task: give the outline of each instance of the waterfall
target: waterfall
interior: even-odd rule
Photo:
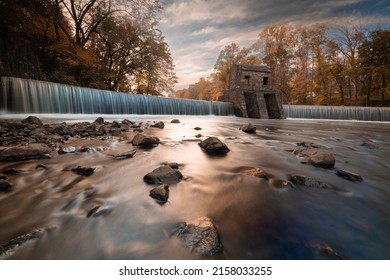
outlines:
[[[356,107],[334,106],[319,106],[297,105],[283,105],[283,107],[286,118],[292,118],[315,119],[326,119],[349,120],[376,121],[390,121],[390,107]]]
[[[181,115],[233,115],[233,106],[229,103],[194,100],[169,98],[121,93],[109,91],[78,87],[55,83],[11,77],[1,77],[0,98],[0,111],[11,113],[54,113],[107,114],[158,114]]]

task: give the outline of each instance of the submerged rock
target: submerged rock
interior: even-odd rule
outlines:
[[[315,188],[331,188],[331,186],[314,178],[310,177],[303,176],[299,175],[293,175],[289,177],[290,182],[297,185]]]
[[[353,173],[349,171],[338,169],[336,171],[336,175],[348,180],[353,181],[362,181],[363,179],[359,174]]]
[[[51,152],[51,150],[46,144],[40,143],[34,143],[24,146],[14,146],[3,148],[0,151],[0,160],[15,160],[36,159],[42,158],[44,157]]]
[[[330,168],[334,167],[335,163],[335,158],[333,154],[327,151],[321,149],[311,148],[307,148],[309,149],[305,149],[298,152],[298,156],[302,157],[306,160],[301,163],[308,163],[313,165],[314,166],[325,168]]]
[[[150,192],[150,196],[155,199],[160,203],[163,204],[167,202],[169,197],[169,186],[167,185],[160,185],[160,186],[153,188]]]
[[[162,121],[160,121],[150,126],[151,127],[163,129],[165,125],[164,124]]]
[[[73,172],[79,175],[84,176],[89,176],[93,174],[95,169],[95,168],[88,167],[84,167],[78,166],[77,168],[73,168],[72,171]]]
[[[199,255],[204,256],[213,256],[223,251],[223,246],[221,242],[216,228],[213,222],[210,218],[206,217],[201,217],[187,222],[178,229],[176,234],[183,242],[185,247]]]
[[[225,154],[230,151],[230,149],[216,137],[210,137],[202,141],[198,144],[204,151],[210,154]]]
[[[172,169],[170,166],[166,165],[157,168],[143,177],[144,181],[151,184],[162,184],[175,183],[179,182],[179,180],[183,178],[183,176],[180,171]]]
[[[140,133],[138,133],[133,137],[132,144],[135,146],[147,148],[148,147],[153,147],[159,144],[160,142],[159,138],[155,137],[148,137]]]
[[[259,178],[263,178],[267,179],[268,177],[267,173],[263,170],[261,168],[251,167],[241,167],[239,171],[243,174],[250,176],[254,176]]]
[[[119,154],[117,154],[113,155],[114,158],[118,160],[126,159],[127,158],[131,158],[136,154],[136,150],[133,150],[131,151]]]
[[[246,133],[252,134],[256,133],[256,127],[254,126],[250,123],[248,124],[246,124],[240,127],[240,131],[241,130]]]
[[[364,139],[361,145],[362,146],[366,147],[370,149],[379,149],[379,146],[372,141],[373,140],[368,139]]]
[[[8,181],[4,179],[0,179],[0,192],[8,192],[12,186]]]

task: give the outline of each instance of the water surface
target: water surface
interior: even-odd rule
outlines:
[[[179,223],[205,215],[213,219],[224,247],[222,254],[204,258],[211,259],[330,259],[321,249],[328,246],[339,255],[347,259],[390,259],[390,235],[390,174],[390,123],[300,120],[259,120],[233,117],[149,116],[103,116],[108,120],[127,118],[139,122],[165,121],[165,129],[148,128],[144,134],[161,138],[161,145],[151,149],[138,149],[134,158],[116,161],[111,155],[135,149],[129,142],[135,134],[130,132],[120,137],[89,139],[71,139],[67,144],[78,148],[85,145],[97,148],[98,152],[54,155],[52,159],[0,163],[0,170],[13,168],[23,171],[16,175],[8,175],[14,190],[0,194],[0,244],[38,228],[50,227],[43,236],[22,246],[9,259],[193,259],[202,258],[188,251],[173,233]],[[296,149],[299,142],[310,142],[323,146],[336,156],[336,167],[362,175],[363,182],[352,182],[336,176],[334,171],[301,164],[297,156],[287,150]],[[169,202],[161,206],[148,195],[151,187],[142,180],[143,176],[165,162],[177,162],[181,164],[180,170],[185,179],[170,186]],[[207,136],[215,136],[227,144],[231,151],[225,157],[210,157],[198,147],[197,133]],[[327,189],[300,187],[294,188],[284,187],[282,183],[290,175],[301,175],[313,177],[333,186]],[[246,175],[239,171],[248,167],[258,167],[273,175],[271,180]],[[86,120],[93,121],[96,116],[49,116],[45,115],[45,122]],[[92,176],[81,177],[70,170],[80,165],[97,168]],[[238,128],[249,121],[257,127],[256,135],[243,133]],[[368,139],[375,143],[379,149],[370,149],[362,143]],[[99,215],[88,217],[90,209],[97,206]],[[37,164],[46,164],[47,170],[35,169]],[[174,118],[180,119],[180,124],[169,123]],[[194,127],[202,127],[199,132]]]

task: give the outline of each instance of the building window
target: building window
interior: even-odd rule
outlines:
[[[263,77],[263,85],[268,85],[268,77]]]
[[[244,83],[248,85],[249,85],[250,75],[245,75],[244,78]]]

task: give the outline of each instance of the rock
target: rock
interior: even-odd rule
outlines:
[[[160,142],[159,138],[155,137],[148,137],[140,133],[139,133],[135,135],[132,141],[132,143],[134,146],[145,147],[152,147],[158,145]]]
[[[8,176],[3,174],[0,174],[0,180],[8,180]]]
[[[160,121],[150,126],[151,127],[163,129],[165,125],[164,124],[164,123]]]
[[[76,148],[72,146],[68,146],[66,147],[62,147],[58,152],[61,154],[70,153],[74,153],[76,152]]]
[[[160,185],[160,186],[153,188],[150,192],[150,196],[155,199],[160,203],[163,204],[167,202],[169,197],[169,186],[167,185]]]
[[[143,177],[144,181],[151,184],[164,184],[175,183],[179,182],[179,180],[183,178],[183,177],[180,171],[172,169],[172,168],[166,165],[159,167],[147,174]]]
[[[12,186],[9,182],[3,179],[0,179],[0,192],[5,192],[9,191],[9,190]]]
[[[302,157],[306,160],[305,161],[301,163],[308,163],[313,165],[314,166],[325,168],[330,168],[334,167],[335,163],[335,158],[333,154],[327,151],[319,149],[313,148],[307,148],[309,149],[305,149],[298,152],[298,156]]]
[[[179,169],[179,165],[180,167],[179,163],[175,162],[171,162],[166,164],[173,169]]]
[[[289,181],[290,179],[291,183],[302,186],[310,187],[315,188],[330,188],[332,187],[328,184],[321,182],[314,178],[310,177],[303,176],[299,175],[292,175],[294,176],[289,176]]]
[[[77,168],[73,168],[72,171],[77,174],[83,176],[89,176],[93,174],[95,169],[96,168],[84,167],[78,166]]]
[[[204,135],[200,134],[195,135],[196,138],[200,138]]]
[[[180,120],[178,119],[174,119],[170,122],[172,123],[176,123],[176,124],[180,123]]]
[[[366,147],[370,149],[379,149],[379,146],[375,144],[372,140],[367,139],[363,140],[363,141],[361,145],[362,146]]]
[[[344,260],[345,258],[334,250],[333,248],[326,244],[322,244],[315,241],[310,241],[306,243],[306,246],[314,250],[321,255],[327,257],[328,259],[339,260]]]
[[[22,120],[21,122],[23,123],[30,124],[35,124],[39,126],[43,126],[43,124],[41,120],[37,117],[33,116],[31,116],[27,117],[28,118]]]
[[[211,219],[207,217],[202,217],[189,221],[179,228],[176,234],[181,239],[184,244],[190,251],[194,252],[199,255],[204,256],[213,256],[221,252],[222,252],[223,247],[221,242],[216,228]]]
[[[299,147],[308,148],[324,148],[323,146],[315,144],[315,143],[304,142],[300,142],[295,144]]]
[[[252,134],[256,133],[256,127],[254,126],[250,123],[248,124],[244,124],[246,125],[241,126],[240,130],[242,130],[244,132]]]
[[[127,158],[131,158],[136,154],[136,150],[133,150],[131,151],[119,154],[113,155],[114,158],[118,160],[126,159]]]
[[[103,125],[105,121],[104,118],[100,117],[99,117],[93,122],[96,124],[98,124]]]
[[[230,151],[229,148],[216,137],[210,137],[202,141],[198,144],[204,151],[210,154],[225,154]]]
[[[69,134],[69,130],[67,126],[65,125],[67,124],[61,124],[59,125],[58,125],[54,127],[53,127],[52,131],[54,134],[61,135],[65,135]]]
[[[361,181],[364,179],[361,176],[355,173],[353,173],[349,171],[338,169],[336,171],[336,175],[348,180],[353,181]]]
[[[249,168],[241,168],[240,172],[244,174],[249,176],[253,176],[261,178],[263,178],[267,179],[268,177],[267,173],[261,169],[259,168],[251,167],[247,167]]]
[[[199,127],[195,127],[194,129],[198,131],[203,129]]]
[[[43,164],[40,164],[36,165],[35,169],[40,170],[46,170],[47,168],[47,166]]]
[[[40,143],[34,143],[24,146],[14,146],[3,148],[0,152],[0,160],[15,160],[36,159],[42,158],[44,157],[51,152],[51,150],[46,144]]]
[[[140,128],[134,128],[133,131],[134,132],[142,133],[144,130]]]

